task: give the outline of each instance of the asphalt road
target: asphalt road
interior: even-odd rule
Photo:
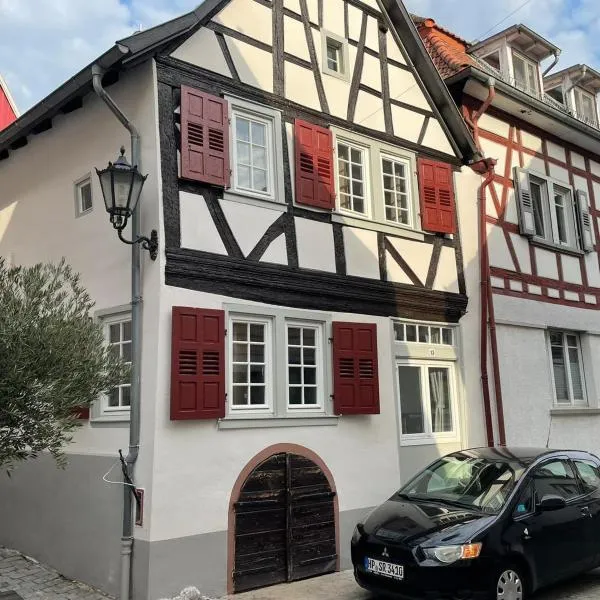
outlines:
[[[373,596],[358,587],[350,571],[343,572],[299,582],[281,585],[236,595],[229,598],[237,600],[366,600],[376,600]],[[600,570],[596,570],[571,581],[538,593],[530,600],[600,600]]]

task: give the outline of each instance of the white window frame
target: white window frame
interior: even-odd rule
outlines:
[[[130,420],[130,407],[108,407],[108,396],[105,394],[101,394],[91,407],[90,416],[90,422],[121,422]],[[102,326],[104,340],[105,344],[109,345],[109,325],[131,320],[131,307],[127,305],[96,311],[93,318]]]
[[[578,119],[586,123],[591,124],[596,127],[598,127],[598,113],[596,97],[591,93],[576,85],[573,89],[573,93],[575,112]],[[588,98],[592,103],[593,114],[591,118],[583,114],[583,98]],[[578,108],[578,103],[582,109],[581,114]]]
[[[542,200],[542,208],[545,236],[535,235],[533,239],[543,244],[550,245],[558,249],[572,250],[579,252],[583,251],[578,232],[578,218],[575,192],[571,185],[531,170],[526,170],[531,185],[532,178],[545,184],[545,196]],[[565,211],[568,239],[566,243],[560,241],[559,235],[555,201],[555,188],[561,189],[568,193],[568,205]]]
[[[286,387],[286,397],[287,409],[289,412],[308,411],[323,411],[325,404],[325,388],[323,372],[324,370],[323,349],[325,337],[324,332],[324,324],[312,321],[300,321],[292,319],[285,319],[285,353],[286,371],[285,375]],[[311,328],[315,330],[315,350],[316,372],[316,397],[317,403],[314,405],[294,405],[290,404],[289,397],[290,384],[289,377],[289,368],[293,366],[289,364],[288,352],[289,346],[289,327]]]
[[[458,415],[459,407],[457,392],[456,371],[454,362],[445,361],[432,361],[407,358],[396,358],[394,374],[397,391],[396,397],[401,440],[401,445],[419,445],[435,443],[448,443],[458,441],[459,437]],[[402,431],[402,410],[398,367],[411,367],[420,369],[421,383],[421,405],[423,410],[424,424],[424,433],[406,434]],[[452,412],[452,432],[432,432],[432,425],[428,368],[441,368],[448,369],[449,382],[450,404]]]
[[[336,189],[336,209],[342,214],[360,218],[372,219],[371,193],[371,164],[371,149],[368,145],[362,144],[352,139],[341,136],[336,136],[335,143],[335,151],[334,155],[335,163]],[[364,202],[365,211],[363,212],[342,208],[341,203],[340,173],[339,170],[339,144],[347,145],[350,151],[353,149],[360,151],[362,155]],[[350,178],[350,184],[352,184],[352,178]]]
[[[224,198],[259,205],[266,203],[275,203],[279,205],[285,205],[285,192],[283,168],[283,162],[282,121],[281,112],[270,108],[249,102],[234,96],[226,96],[225,99],[229,102],[231,114],[229,131],[230,145],[230,153],[231,187],[224,192]],[[236,120],[237,115],[247,118],[252,119],[267,125],[267,152],[268,182],[269,188],[267,193],[241,188],[237,186],[237,148],[235,132]]]
[[[75,210],[76,217],[82,217],[92,212],[94,207],[94,197],[91,173],[87,173],[87,174],[74,182]],[[89,185],[90,189],[91,203],[91,207],[86,209],[83,208],[83,202],[81,193],[82,189],[85,185]]]
[[[514,88],[521,89],[517,84],[515,64],[514,65],[515,58],[521,60],[524,64],[526,68],[526,78],[529,74],[527,69],[528,65],[533,67],[534,71],[535,91],[529,87],[529,81],[526,82],[528,88],[522,91],[537,98],[540,98],[540,88],[541,90],[540,76],[539,63],[536,62],[530,59],[513,47],[511,49],[512,76]]]
[[[272,319],[267,317],[257,315],[245,314],[236,314],[234,313],[229,315],[227,329],[229,333],[228,338],[227,369],[228,376],[227,383],[228,396],[229,400],[228,405],[228,409],[231,414],[263,414],[273,413],[273,390],[274,386],[273,373],[273,326]],[[249,405],[237,406],[233,404],[233,391],[234,387],[233,376],[233,346],[234,342],[233,329],[234,322],[265,325],[265,331],[265,405]],[[246,385],[250,385],[249,381]]]
[[[386,222],[394,225],[406,227],[414,229],[414,210],[412,194],[411,175],[411,165],[410,160],[396,156],[387,152],[379,152],[379,162],[382,190],[383,217]],[[395,163],[403,164],[405,171],[406,192],[408,211],[408,223],[403,223],[388,219],[386,213],[385,192],[386,190],[384,182],[383,161],[386,160]],[[397,194],[396,189],[393,194]]]
[[[547,330],[547,350],[552,382],[553,402],[553,408],[561,409],[576,407],[585,407],[589,406],[585,372],[585,367],[583,358],[581,334],[575,331],[553,328]],[[568,389],[569,402],[558,402],[553,360],[552,359],[552,345],[550,335],[552,333],[561,333],[563,336],[563,349]],[[582,384],[583,399],[573,399],[573,388],[571,370],[568,354],[569,346],[567,340],[567,336],[575,336],[577,341],[578,362]]]
[[[321,69],[323,73],[349,82],[350,71],[349,62],[348,40],[327,30],[321,29],[322,60]],[[341,70],[335,70],[328,67],[328,54],[327,52],[330,42],[338,48],[341,61]]]
[[[245,428],[316,425],[337,425],[338,418],[335,414],[331,395],[333,391],[333,377],[331,353],[328,341],[331,336],[332,326],[332,315],[300,310],[237,304],[225,304],[227,327],[226,362],[227,401],[226,406],[226,417],[218,422],[219,429],[236,429]],[[233,332],[232,321],[244,321],[249,322],[270,322],[269,332],[270,348],[266,356],[267,363],[266,376],[270,382],[269,410],[244,407],[232,407],[233,351]],[[317,392],[318,406],[306,406],[290,407],[288,401],[288,383],[287,328],[294,325],[318,328],[320,346],[317,351]]]

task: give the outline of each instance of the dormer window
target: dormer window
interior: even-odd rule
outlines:
[[[539,96],[539,85],[538,64],[526,58],[522,55],[518,53],[513,49],[512,52],[514,79],[515,86],[529,94],[535,96]]]
[[[502,71],[501,64],[500,54],[500,50],[497,50],[487,55],[482,56],[482,60],[492,67],[496,70],[500,72]]]
[[[586,91],[579,87],[575,87],[574,90],[575,106],[577,117],[583,121],[594,126],[598,125],[597,118],[596,101],[594,96]]]

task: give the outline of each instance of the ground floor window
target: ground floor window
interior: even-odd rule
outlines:
[[[580,337],[577,333],[553,330],[549,332],[549,341],[553,375],[554,391],[554,402],[559,405],[580,405],[587,404],[581,348]]]
[[[402,435],[405,440],[456,436],[456,419],[454,369],[452,364],[432,362],[402,361],[397,363],[397,375]]]

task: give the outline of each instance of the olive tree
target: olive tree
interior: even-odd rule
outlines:
[[[64,448],[81,422],[77,417],[78,410],[89,406],[99,395],[108,391],[127,376],[126,368],[118,357],[105,344],[101,326],[91,318],[93,301],[81,284],[79,277],[64,260],[57,264],[39,264],[29,267],[10,267],[0,257],[0,467],[9,473],[18,462],[37,457],[40,452],[49,451],[60,467],[65,465]]]

